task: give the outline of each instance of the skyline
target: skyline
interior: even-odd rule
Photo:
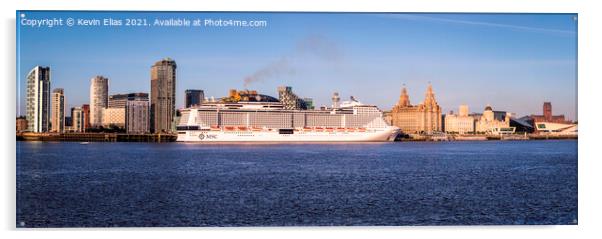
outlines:
[[[540,114],[543,101],[552,101],[554,114],[565,114],[570,120],[576,120],[576,24],[572,14],[428,14],[318,13],[186,13],[88,12],[24,12],[27,17],[84,16],[159,16],[163,18],[193,15],[200,15],[236,19],[264,19],[269,22],[267,28],[208,28],[197,30],[174,28],[127,29],[73,27],[35,28],[18,27],[18,67],[19,87],[17,114],[24,113],[24,77],[34,65],[50,66],[52,70],[52,88],[64,88],[68,108],[87,103],[90,79],[98,74],[109,78],[109,94],[137,92],[150,92],[150,67],[156,61],[170,56],[178,63],[177,75],[176,108],[183,108],[185,89],[203,89],[207,97],[221,97],[227,95],[228,89],[253,89],[267,95],[276,95],[276,87],[288,84],[298,96],[313,98],[316,106],[329,105],[332,92],[339,92],[345,101],[352,95],[364,103],[377,105],[381,110],[390,110],[396,103],[404,83],[408,90],[411,104],[418,104],[423,100],[428,82],[432,83],[437,100],[445,112],[456,111],[459,105],[467,104],[472,112],[481,112],[488,103],[496,110],[504,110],[522,115]],[[315,87],[329,81],[326,87]]]

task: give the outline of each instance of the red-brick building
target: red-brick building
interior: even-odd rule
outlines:
[[[553,115],[552,112],[552,107],[551,102],[544,102],[543,107],[543,115],[532,115],[530,116],[534,123],[540,122],[559,123],[573,123],[571,122],[566,120],[564,115]]]
[[[90,108],[89,104],[85,104],[83,105],[82,106],[82,110],[84,125],[83,123],[84,132],[87,131],[88,128],[90,128]]]
[[[25,117],[21,116],[16,118],[16,132],[22,132],[27,131],[28,127],[28,122]]]

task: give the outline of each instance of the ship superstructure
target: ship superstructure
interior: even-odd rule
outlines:
[[[238,102],[234,103],[224,102],[208,103],[195,107],[180,110],[181,116],[177,126],[178,136],[177,141],[193,142],[206,141],[227,141],[236,142],[259,141],[347,141],[384,141],[393,140],[399,132],[398,128],[387,124],[382,117],[382,112],[374,105],[364,105],[356,101],[342,103],[340,107],[320,110],[286,110],[281,102]]]

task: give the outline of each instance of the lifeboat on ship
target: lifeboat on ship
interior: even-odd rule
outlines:
[[[232,126],[226,126],[223,128],[227,131],[235,131],[236,127]]]
[[[262,128],[260,127],[251,127],[251,130],[254,131],[262,131]]]

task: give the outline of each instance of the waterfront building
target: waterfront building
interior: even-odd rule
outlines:
[[[142,99],[127,101],[125,122],[126,132],[132,134],[142,134],[150,132],[150,114],[149,110],[150,106],[148,98],[146,100]]]
[[[151,109],[150,115],[151,121],[151,132],[155,133],[162,132],[169,132],[174,126],[174,117],[176,112],[175,107],[176,100],[175,96],[176,84],[176,62],[168,57],[164,59],[156,62],[151,68],[151,101],[150,99]]]
[[[84,132],[84,113],[82,107],[74,107],[72,108],[71,109],[71,117],[72,121],[71,130],[73,132]]]
[[[291,86],[282,86],[278,87],[278,92],[279,100],[283,105],[285,110],[306,110],[307,108],[306,102],[304,101],[295,94],[293,93],[292,88]]]
[[[102,123],[101,125],[105,128],[110,128],[114,127],[123,128],[125,127],[125,108],[104,108],[103,111],[102,119]]]
[[[128,109],[129,103],[133,101],[142,101],[147,102],[147,107],[149,98],[147,93],[129,93],[125,94],[118,94],[110,95],[108,101],[108,108],[105,109],[103,117],[108,117],[111,119],[103,119],[103,127],[109,127],[111,126],[123,128],[123,127],[128,128],[128,122],[135,125],[135,120],[128,120],[129,113],[127,113]],[[144,120],[149,121],[148,116],[146,116]],[[148,121],[144,125],[148,126]],[[148,109],[146,111],[148,114]]]
[[[52,91],[51,100],[51,131],[61,133],[65,131],[65,124],[66,126],[65,117],[65,101],[64,90],[61,88],[57,88]]]
[[[444,130],[446,133],[461,134],[474,133],[475,129],[475,119],[469,115],[468,105],[460,105],[459,109],[458,114],[454,114],[451,111],[450,114],[445,115],[444,120]]]
[[[128,101],[137,100],[144,100],[148,101],[148,93],[129,93],[125,94],[118,94],[110,95],[108,101],[108,108],[126,108],[126,105]]]
[[[72,125],[72,117],[69,116],[65,116],[65,124],[63,132],[73,132]]]
[[[476,123],[475,130],[477,133],[484,134],[490,134],[496,132],[500,128],[510,128],[510,115],[500,110],[496,115],[490,105],[487,105],[482,114],[479,118]]]
[[[27,131],[28,124],[27,120],[25,116],[20,116],[16,118],[16,132],[18,133]]]
[[[49,120],[51,104],[50,103],[50,90],[51,76],[50,67],[46,67],[36,66],[28,73],[27,78],[26,109],[26,117],[28,124],[28,130],[32,132],[48,132],[50,128],[50,124]]]
[[[148,102],[148,93],[128,93],[126,94],[116,94],[107,96],[107,100],[106,107],[102,108],[101,124],[100,125],[106,128],[118,127],[119,128],[126,128],[127,115],[126,113],[128,102],[133,101],[144,101]],[[84,126],[86,119],[84,112]],[[148,123],[145,124],[148,125]]]
[[[81,108],[82,108],[83,120],[83,132],[86,132],[89,127],[90,129],[90,108],[89,104],[83,104]]]
[[[202,90],[191,89],[187,89],[185,92],[185,107],[188,108],[202,104],[205,98],[204,91]]]
[[[541,122],[537,122],[536,125],[537,131],[540,133],[554,135],[566,135],[577,136],[578,134],[578,125],[573,123],[563,123]]]
[[[411,105],[407,90],[404,85],[402,89],[401,95],[398,102],[391,111],[391,121],[393,125],[399,127],[403,133],[410,134],[430,134],[436,132],[440,132],[442,129],[442,120],[441,109],[436,100],[431,84],[429,84],[426,93],[424,101],[417,105]]]
[[[314,102],[313,98],[303,98],[303,100],[306,104],[308,110],[314,110],[315,108]]]
[[[65,126],[65,130],[68,127],[72,126],[72,118],[69,116],[65,116],[64,119],[65,124],[64,124]]]
[[[552,106],[551,102],[544,102],[543,107],[543,115],[532,115],[530,116],[533,123],[544,122],[555,123],[566,124],[570,124],[571,122],[566,120],[564,115],[553,115],[552,110]]]
[[[91,79],[90,92],[90,127],[98,127],[103,125],[103,109],[108,107],[108,78],[101,76],[97,76]]]
[[[535,129],[533,125],[531,121],[530,123],[531,118],[529,116],[525,116],[520,118],[512,117],[510,119],[510,126],[516,128],[516,132],[521,133],[533,133]]]
[[[108,101],[107,108],[125,108],[125,107],[127,100],[127,94],[115,94],[113,95],[109,95],[108,97]]]

